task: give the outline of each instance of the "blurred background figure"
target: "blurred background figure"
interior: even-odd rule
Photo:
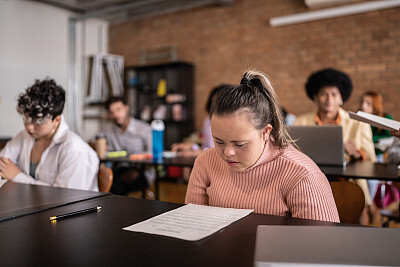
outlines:
[[[207,117],[204,119],[202,129],[200,134],[201,138],[201,148],[197,143],[191,142],[177,143],[172,145],[171,150],[178,153],[178,156],[185,157],[194,157],[198,155],[203,151],[209,148],[213,148],[214,146],[213,138],[211,132],[211,122],[209,117],[211,105],[214,100],[216,95],[222,89],[228,86],[228,84],[222,84],[213,88],[208,97],[207,103],[206,105]]]
[[[108,151],[126,151],[130,154],[145,153],[151,153],[152,149],[152,131],[150,125],[147,123],[129,116],[129,107],[125,98],[118,96],[111,96],[105,103],[105,107],[113,123],[100,134],[106,137],[108,147]],[[112,166],[114,176],[114,180],[111,189],[112,194],[125,195],[133,191],[140,191],[144,192],[152,184],[155,178],[155,172],[153,168],[141,169],[143,168],[127,162],[118,162]],[[147,193],[152,193],[148,191]]]
[[[369,90],[371,91],[367,91],[360,97],[359,110],[367,113],[372,114],[390,119],[394,119],[389,113],[384,113],[383,104],[383,99],[382,95],[375,91]],[[373,134],[372,139],[375,147],[375,151],[377,159],[377,162],[381,162],[381,163],[385,161],[384,152],[390,147],[393,142],[394,138],[388,130],[381,129],[371,125],[371,129]],[[371,197],[375,203],[376,197],[376,193],[380,185],[380,180],[368,180],[368,185],[370,192]],[[378,211],[370,212],[373,217],[372,222],[377,220]],[[373,211],[375,209],[370,209]]]
[[[366,91],[360,98],[360,103],[359,110],[368,113],[383,117],[390,119],[394,118],[389,114],[384,112],[383,105],[383,100],[382,96],[378,92],[372,91]],[[371,125],[373,136],[372,138],[375,145],[375,151],[377,158],[377,162],[384,162],[384,154],[385,144],[390,145],[393,140],[391,133],[387,130],[381,129]],[[381,147],[379,144],[381,140],[388,140],[388,142],[381,142]]]
[[[296,116],[293,114],[288,112],[286,108],[282,106],[281,109],[285,120],[285,124],[288,126],[289,126],[293,125],[296,119]]]

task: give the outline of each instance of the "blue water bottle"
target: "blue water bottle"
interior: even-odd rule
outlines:
[[[162,160],[164,147],[164,132],[165,126],[162,120],[154,120],[151,122],[152,134],[152,141],[153,159],[154,161],[158,161]]]

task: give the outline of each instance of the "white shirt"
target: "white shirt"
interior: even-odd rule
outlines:
[[[11,159],[19,168],[21,171],[12,181],[22,183],[44,185],[69,188],[87,190],[98,191],[97,173],[98,173],[99,160],[95,151],[75,133],[69,130],[69,128],[62,117],[60,125],[49,146],[43,153],[36,169],[35,175],[36,179],[29,175],[30,157],[35,140],[24,130],[11,139],[0,153],[1,156]]]

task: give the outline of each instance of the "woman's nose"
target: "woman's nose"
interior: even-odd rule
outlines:
[[[34,128],[34,124],[32,123],[25,123],[25,127],[29,132],[29,130],[33,130]]]
[[[230,146],[226,146],[224,150],[224,152],[225,156],[229,157],[235,155],[235,150],[234,148]]]

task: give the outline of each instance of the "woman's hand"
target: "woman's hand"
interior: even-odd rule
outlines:
[[[395,136],[399,138],[400,138],[400,129],[396,131],[391,131],[391,135]]]
[[[193,151],[193,145],[195,144],[191,143],[174,143],[176,144],[172,144],[171,149],[172,152],[178,152],[189,151]]]
[[[184,151],[178,152],[177,156],[180,157],[196,157],[202,152],[204,151],[200,150],[195,150],[193,151]]]
[[[10,159],[3,157],[0,156],[0,176],[5,179],[9,180],[13,180],[15,176],[21,172],[20,170]]]
[[[362,157],[361,153],[359,151],[354,144],[350,141],[345,143],[344,144],[344,148],[346,153],[353,158],[357,160],[361,159]]]

